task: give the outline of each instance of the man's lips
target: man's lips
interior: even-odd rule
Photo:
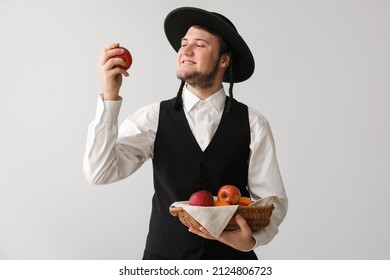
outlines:
[[[191,60],[183,60],[182,59],[181,64],[190,65],[196,64],[197,63]]]

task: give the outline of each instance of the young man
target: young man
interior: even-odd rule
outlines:
[[[122,100],[119,94],[123,76],[128,76],[128,72],[114,65],[125,64],[122,59],[112,57],[123,52],[117,44],[109,45],[103,52],[100,62],[100,70],[104,91],[99,99],[96,119],[90,125],[84,162],[84,169],[87,180],[95,184],[106,184],[125,178],[133,173],[148,159],[152,159],[154,176],[154,194],[148,235],[143,259],[258,259],[253,248],[269,243],[278,232],[278,227],[285,217],[287,210],[287,199],[277,162],[273,138],[269,124],[261,114],[234,100],[232,94],[233,83],[247,80],[254,72],[254,60],[248,47],[231,22],[222,15],[195,8],[178,8],[167,15],[164,25],[165,32],[170,43],[177,52],[178,71],[177,76],[182,82],[176,98],[146,106],[127,118],[118,129],[117,120]],[[169,207],[173,202],[187,200],[193,192],[208,188],[214,195],[224,184],[233,184],[240,188],[242,195],[256,199],[273,195],[278,196],[269,226],[258,232],[252,233],[245,220],[237,214],[238,230],[224,232],[216,239],[205,230],[188,229],[169,213]],[[228,98],[225,93],[222,82],[230,82]]]

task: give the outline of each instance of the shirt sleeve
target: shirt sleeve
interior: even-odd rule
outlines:
[[[87,138],[86,149],[83,162],[83,167],[85,176],[88,181],[93,184],[108,184],[125,178],[132,174],[142,166],[142,164],[153,156],[154,141],[157,127],[158,119],[159,103],[148,105],[140,109],[130,116],[118,127],[118,116],[120,111],[122,100],[114,101],[104,101],[99,96],[95,118],[89,126]]]
[[[253,236],[256,241],[255,248],[259,246],[268,244],[275,236],[279,231],[279,226],[286,216],[288,205],[288,201],[277,161],[274,140],[269,122],[259,113],[249,108],[249,114],[251,133],[251,142],[250,147],[251,153],[249,162],[248,179],[248,188],[252,198],[256,200],[264,197],[275,196],[278,198],[274,204],[275,207],[272,213],[269,226],[262,230],[254,233]]]

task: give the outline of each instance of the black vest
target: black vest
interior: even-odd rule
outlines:
[[[188,200],[191,194],[198,190],[207,189],[216,195],[219,188],[226,184],[232,184],[239,187],[243,196],[250,196],[246,188],[247,184],[250,137],[250,132],[247,106],[233,100],[229,117],[223,115],[220,123],[208,147],[202,151],[193,135],[182,108],[177,110],[172,107],[176,98],[161,102],[160,107],[159,120],[154,148],[153,167],[155,193],[153,197],[150,225],[145,251],[169,259],[200,259],[204,258],[219,259],[256,259],[254,252],[245,253],[234,249],[217,241],[211,241],[188,232],[187,228],[181,223],[177,217],[173,217],[169,212],[169,207],[173,202]]]

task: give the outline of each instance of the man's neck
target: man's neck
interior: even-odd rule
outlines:
[[[210,87],[204,88],[194,87],[189,84],[187,84],[187,86],[188,90],[189,90],[197,96],[198,96],[199,99],[204,100],[211,96],[212,95],[217,92],[222,88],[222,84],[214,85]]]

